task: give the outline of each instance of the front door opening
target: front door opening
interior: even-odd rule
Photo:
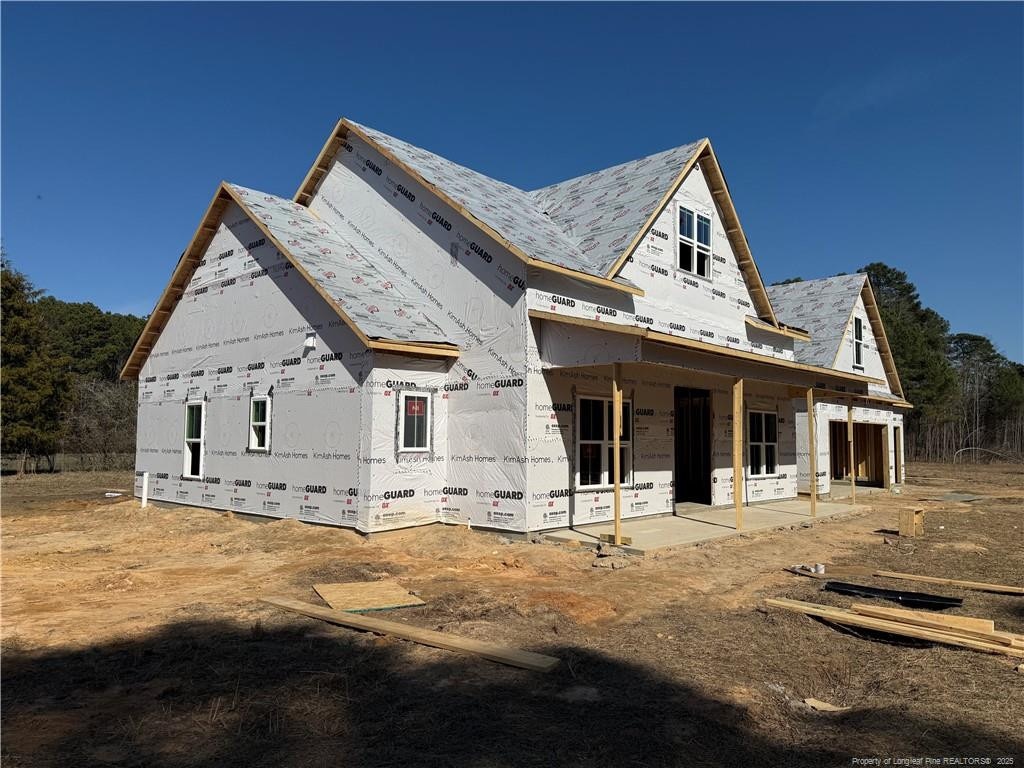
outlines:
[[[674,494],[675,502],[693,502],[711,505],[711,399],[709,390],[676,387],[674,399],[675,429],[675,453]]]

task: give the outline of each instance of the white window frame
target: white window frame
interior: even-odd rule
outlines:
[[[183,462],[182,477],[186,479],[200,480],[204,477],[205,463],[205,439],[206,435],[205,424],[205,400],[195,400],[186,402],[185,415],[183,429]],[[188,417],[189,409],[197,405],[200,409],[199,414],[200,434],[199,438],[188,438]],[[199,471],[198,475],[189,474],[191,454],[189,448],[189,443],[199,443]]]
[[[747,454],[746,469],[748,478],[771,478],[778,476],[780,466],[778,445],[779,431],[779,420],[777,411],[752,410],[747,410],[745,435],[747,439]],[[751,415],[758,415],[762,418],[761,433],[762,440],[758,441],[751,440],[752,434],[750,427],[750,419]],[[776,431],[775,441],[766,441],[767,432],[764,417],[769,415],[775,417]],[[766,446],[774,446],[775,462],[775,471],[771,473],[765,472]],[[761,458],[758,468],[759,472],[755,473],[752,466],[750,446],[759,446]]]
[[[677,242],[676,259],[676,269],[706,280],[712,280],[712,250],[714,223],[713,215],[701,212],[680,203],[677,207],[676,223]],[[684,236],[680,224],[683,211],[689,213],[693,220],[693,237]],[[681,265],[681,252],[683,243],[691,248],[693,256],[691,270]],[[708,222],[708,241],[707,246],[701,243],[698,236],[701,218]],[[702,274],[698,269],[698,253],[705,255],[706,274]]]
[[[270,449],[271,415],[271,398],[267,395],[252,395],[249,404],[248,435],[249,433],[248,451],[259,453],[269,453]],[[256,402],[265,402],[264,421],[260,422],[255,421],[254,411]],[[264,446],[257,445],[255,426],[264,426]]]
[[[582,418],[582,401],[587,400],[602,402],[604,427],[602,440],[582,440],[582,425],[577,423],[575,439],[575,452],[576,460],[574,478],[574,486],[577,490],[590,491],[614,488],[614,480],[611,466],[606,466],[608,454],[612,449],[613,444],[612,425],[610,417],[612,398],[595,395],[581,394],[577,396],[575,406],[578,419]],[[581,448],[582,444],[596,444],[601,446],[599,453],[602,462],[601,482],[594,485],[581,485]],[[621,468],[623,478],[621,487],[631,487],[634,483],[632,461],[632,436],[635,429],[631,399],[623,398],[623,409],[630,414],[629,423],[630,431],[628,436],[620,440],[620,449],[624,449],[625,463]]]
[[[853,368],[860,370],[864,370],[863,359],[863,320],[858,317],[854,317],[853,328]]]
[[[432,393],[424,391],[413,390],[400,392],[398,400],[399,409],[398,416],[398,430],[399,434],[398,453],[427,453],[431,452],[432,432]],[[406,411],[406,401],[412,398],[425,399],[426,403],[425,426],[425,447],[405,447]]]

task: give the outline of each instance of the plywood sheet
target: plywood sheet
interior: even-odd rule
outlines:
[[[380,580],[382,581],[317,584],[312,587],[333,609],[352,612],[374,611],[413,606],[424,605],[425,601],[412,594],[394,580]]]

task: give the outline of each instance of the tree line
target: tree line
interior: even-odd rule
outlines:
[[[2,418],[0,441],[5,460],[15,459],[17,471],[58,468],[57,456],[78,456],[77,467],[101,469],[130,467],[135,453],[137,394],[136,382],[120,382],[118,376],[144,326],[144,318],[104,311],[92,303],[67,302],[45,295],[5,258],[0,259],[0,350],[0,382]]]
[[[137,401],[137,383],[118,381],[119,374],[145,324],[145,318],[103,311],[93,304],[67,302],[45,295],[4,257],[0,259],[2,291],[0,298],[0,382],[2,418],[2,450],[5,458],[16,457],[19,471],[39,467],[54,470],[58,454],[80,455],[89,468],[113,468],[135,452]],[[906,396],[915,407],[905,415],[905,447],[908,459],[947,461],[957,458],[1024,460],[1024,366],[1004,357],[985,336],[950,332],[949,324],[938,312],[922,305],[917,289],[904,272],[875,261],[858,271],[869,274]]]

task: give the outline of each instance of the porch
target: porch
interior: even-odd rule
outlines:
[[[674,514],[627,519],[621,522],[621,533],[624,539],[631,539],[631,543],[622,547],[626,551],[642,555],[672,547],[689,546],[710,541],[728,538],[743,533],[785,528],[852,512],[866,511],[869,507],[854,504],[818,501],[816,505],[816,516],[812,518],[809,496],[796,499],[751,504],[743,507],[743,530],[737,532],[735,511],[732,505],[715,507],[692,505]],[[615,527],[614,520],[546,532],[544,537],[552,542],[565,543],[573,542],[585,546],[594,546],[599,543],[602,534],[614,535]]]

